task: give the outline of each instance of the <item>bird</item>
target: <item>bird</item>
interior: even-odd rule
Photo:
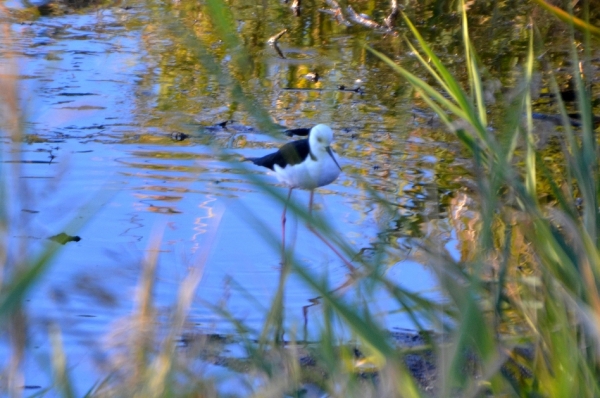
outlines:
[[[307,138],[289,142],[282,146],[277,151],[262,157],[244,159],[260,166],[265,167],[275,172],[277,179],[289,188],[287,198],[282,215],[282,256],[285,261],[285,228],[287,205],[295,188],[310,190],[309,211],[309,216],[312,215],[313,198],[315,189],[329,184],[335,181],[342,171],[335,154],[330,146],[333,141],[333,130],[325,124],[319,124],[311,128]]]

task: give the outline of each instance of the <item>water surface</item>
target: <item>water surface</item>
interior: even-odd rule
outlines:
[[[136,305],[136,292],[145,258],[158,255],[155,303],[164,318],[175,301],[179,285],[192,267],[201,267],[204,274],[188,319],[190,331],[229,333],[235,328],[210,306],[225,308],[252,328],[260,329],[279,283],[281,202],[262,188],[261,182],[285,195],[286,191],[267,171],[239,161],[243,158],[265,155],[290,139],[264,132],[230,87],[211,72],[211,62],[267,111],[273,122],[288,128],[309,127],[319,123],[329,124],[336,133],[334,148],[341,157],[344,173],[332,184],[317,191],[315,216],[325,218],[357,255],[368,256],[385,246],[380,269],[404,287],[436,298],[435,281],[424,256],[417,255],[417,242],[432,238],[457,258],[468,255],[464,241],[472,242],[476,217],[469,207],[472,179],[467,154],[409,86],[363,47],[365,41],[404,66],[416,68],[416,60],[401,36],[406,32],[399,22],[395,34],[338,25],[318,2],[304,2],[302,17],[294,17],[286,4],[275,2],[236,2],[232,7],[237,31],[252,62],[240,71],[242,51],[231,51],[213,27],[201,4],[182,1],[166,3],[127,2],[117,5],[74,10],[68,14],[25,19],[4,18],[1,23],[10,29],[10,49],[5,45],[0,67],[17,75],[19,100],[23,114],[23,143],[16,143],[2,130],[3,171],[28,190],[8,192],[12,221],[11,242],[28,246],[31,255],[50,243],[47,238],[62,232],[82,238],[66,244],[27,301],[33,331],[26,385],[48,387],[43,358],[48,354],[48,324],[60,327],[69,358],[77,364],[75,374],[97,374],[94,365],[101,362]],[[473,9],[475,41],[482,47],[481,57],[504,85],[514,84],[515,66],[524,53],[526,20],[505,16],[502,2],[499,9]],[[339,287],[349,275],[342,262],[306,228],[304,219],[290,215],[288,237],[302,266]],[[463,78],[458,15],[430,6],[414,9],[420,28],[455,73]],[[303,310],[317,295],[293,273],[286,284],[286,324],[301,329],[304,322]],[[414,327],[381,292],[371,304],[388,329]],[[357,2],[356,8],[380,21],[387,13],[368,2]],[[319,305],[309,308],[309,341],[319,327]],[[493,41],[498,51],[487,51],[482,38],[490,34],[489,14],[496,19]],[[280,39],[280,54],[265,42],[285,27],[289,32]],[[361,302],[361,288],[350,288],[344,293],[350,301]],[[295,191],[292,200],[306,207],[308,192]],[[95,378],[77,377],[83,392]],[[310,71],[320,74],[317,83],[304,78]],[[233,119],[224,129],[216,124]]]

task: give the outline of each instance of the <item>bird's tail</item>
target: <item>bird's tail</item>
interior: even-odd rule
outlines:
[[[253,163],[256,164],[257,164],[257,160],[260,158],[252,157],[242,157],[241,161],[244,162],[248,161]]]

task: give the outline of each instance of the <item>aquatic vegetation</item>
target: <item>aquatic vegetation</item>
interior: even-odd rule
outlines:
[[[258,330],[223,303],[216,304],[196,295],[211,250],[216,244],[223,213],[213,214],[214,223],[205,226],[205,249],[180,282],[175,302],[166,310],[157,305],[157,258],[162,237],[160,231],[154,234],[142,263],[132,313],[112,328],[102,375],[86,396],[309,396],[479,396],[484,395],[599,396],[600,302],[597,285],[600,279],[597,141],[592,106],[590,54],[570,48],[572,84],[579,121],[574,124],[551,66],[542,58],[543,38],[532,24],[521,59],[519,82],[512,91],[501,93],[472,43],[467,9],[463,1],[459,12],[463,45],[462,65],[448,65],[394,1],[384,27],[351,8],[343,11],[337,2],[328,1],[325,15],[361,28],[389,33],[397,15],[402,13],[406,45],[420,67],[410,70],[369,43],[361,47],[382,60],[397,76],[414,87],[416,100],[428,105],[461,145],[446,152],[468,152],[469,181],[454,181],[452,197],[439,200],[461,245],[458,257],[445,248],[435,221],[417,223],[425,231],[417,230],[408,255],[431,267],[439,284],[439,295],[418,294],[400,285],[388,271],[398,259],[399,238],[384,228],[371,250],[359,253],[328,219],[314,219],[314,228],[349,256],[358,267],[339,284],[302,263],[301,253],[289,252],[290,267],[283,267],[268,308],[249,294],[245,295],[264,322]],[[250,85],[253,58],[237,31],[238,25],[229,5],[221,0],[207,0],[201,7],[222,43],[232,54],[224,67],[210,48],[183,19],[161,14],[165,10],[147,2],[156,19],[163,21],[209,75],[224,87],[249,116],[264,133],[277,137],[283,133]],[[19,171],[14,169],[15,182],[4,172],[0,177],[0,267],[0,317],[5,320],[2,332],[9,336],[11,359],[0,380],[3,389],[17,397],[23,384],[20,374],[27,331],[25,296],[46,273],[52,257],[62,246],[49,246],[32,259],[25,248],[8,246],[14,226],[7,215],[8,191],[19,189]],[[548,161],[543,132],[536,130],[534,106],[537,70],[541,70],[549,83],[560,134],[550,137],[561,150]],[[77,396],[59,328],[50,328],[53,355],[47,366],[55,385],[36,394]],[[304,310],[305,324],[290,326],[286,321],[285,295],[290,274],[298,277],[316,294]],[[2,120],[15,146],[24,141],[14,78],[2,75]],[[207,305],[219,319],[230,323],[236,332],[232,335],[205,333],[187,322],[188,316],[194,305]],[[275,252],[279,250],[280,238],[246,206],[242,216]],[[354,176],[365,188],[382,213],[394,212],[398,206],[356,172]],[[247,179],[283,208],[287,194],[263,181],[258,175],[248,174]],[[385,316],[396,313],[405,314],[415,329],[395,332]],[[68,245],[86,219],[78,219],[53,237]],[[312,220],[306,207],[290,202],[288,210],[304,223]],[[245,170],[230,154],[218,153],[231,168],[241,173]],[[171,133],[161,140],[186,141],[188,133]],[[312,314],[317,336],[308,332],[308,313]],[[380,310],[376,305],[383,292],[390,305]],[[229,288],[244,292],[241,282],[231,280]],[[285,31],[281,30],[268,44],[276,45]],[[227,375],[213,373],[214,365],[228,370]],[[576,20],[575,25],[587,33],[586,23]],[[497,109],[488,107],[493,100],[503,102]],[[581,43],[586,50],[591,47],[588,36]],[[223,390],[231,382],[236,390]],[[207,170],[195,167],[198,176]],[[300,2],[292,4],[299,14]],[[143,166],[167,169],[171,166]],[[434,121],[432,114],[421,117]]]

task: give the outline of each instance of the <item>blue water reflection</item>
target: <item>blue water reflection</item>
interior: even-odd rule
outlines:
[[[11,175],[10,183],[25,186],[28,191],[10,191],[9,201],[15,228],[10,237],[12,246],[27,245],[30,257],[52,244],[47,238],[62,232],[81,237],[81,241],[68,243],[58,253],[46,275],[26,299],[33,332],[25,384],[47,387],[51,382],[44,370],[50,354],[48,325],[58,325],[81,392],[95,382],[95,370],[111,352],[111,337],[132,314],[145,258],[158,254],[155,303],[164,321],[177,296],[179,285],[193,267],[201,267],[204,273],[189,318],[190,327],[208,333],[229,333],[235,330],[231,323],[211,310],[211,305],[225,308],[255,331],[261,328],[279,282],[280,266],[279,244],[282,203],[259,187],[254,177],[285,194],[272,175],[234,160],[246,156],[259,156],[286,141],[244,127],[252,123],[248,117],[229,129],[200,129],[215,122],[231,109],[218,98],[195,97],[196,109],[172,109],[163,93],[170,88],[157,76],[162,66],[146,51],[149,32],[125,26],[124,19],[136,16],[117,8],[88,13],[40,19],[29,24],[11,24],[17,51],[14,58],[2,58],[0,67],[17,72],[19,93],[26,123],[24,145],[14,145],[3,130],[2,159],[18,163],[3,163],[3,175]],[[279,85],[271,97],[274,119],[292,128],[327,121],[336,130],[336,149],[343,159],[344,175],[316,194],[316,216],[327,218],[335,231],[359,253],[372,251],[383,242],[392,250],[385,257],[388,277],[410,290],[436,298],[435,279],[427,265],[411,258],[411,239],[418,239],[428,227],[446,232],[439,236],[451,252],[457,245],[445,210],[451,185],[437,186],[439,157],[432,154],[445,149],[408,113],[409,103],[385,104],[375,99],[382,93],[371,93],[368,101],[349,92],[283,90],[309,69],[299,69],[290,74],[289,66],[303,63],[305,58],[291,56],[296,52],[320,61],[320,68],[328,68],[328,86],[370,79],[370,72],[362,66],[349,70],[305,48],[289,47],[290,61],[283,61],[265,53],[266,79]],[[334,289],[347,281],[347,270],[335,255],[307,229],[304,221],[292,215],[288,220],[289,234],[298,262],[312,273],[327,278]],[[293,273],[285,286],[286,325],[300,331],[305,321],[304,312],[317,294]],[[374,292],[373,308],[387,327],[413,327],[384,292]],[[353,44],[349,36],[340,34],[321,50],[328,54],[342,50],[342,61]],[[321,307],[308,308],[308,340],[317,336]],[[173,125],[191,135],[189,139],[178,143],[171,139]],[[292,200],[304,207],[308,202],[308,192],[296,191]],[[359,289],[351,287],[343,292],[350,302],[361,298]],[[373,192],[388,200],[391,206],[381,206]],[[461,159],[446,162],[460,169]]]

